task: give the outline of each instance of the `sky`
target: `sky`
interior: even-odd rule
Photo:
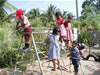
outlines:
[[[46,11],[49,5],[52,4],[58,8],[62,11],[69,11],[69,12],[73,13],[74,16],[76,16],[76,8],[75,1],[77,0],[8,0],[9,4],[10,3],[19,9],[27,10],[25,11],[27,12],[34,8],[39,8],[40,12],[45,11]],[[81,9],[82,3],[86,0],[78,0],[78,5],[79,13],[79,17],[81,15],[82,7]]]

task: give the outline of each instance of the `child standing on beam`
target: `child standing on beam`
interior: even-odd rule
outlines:
[[[55,14],[57,21],[56,27],[60,29],[60,34],[59,32],[61,44],[63,42],[66,37],[66,30],[64,26],[64,22],[60,11],[56,12]]]
[[[16,26],[16,30],[20,28],[21,26],[23,28],[25,33],[24,32],[25,43],[25,47],[22,49],[25,50],[29,49],[29,45],[31,36],[32,28],[29,21],[28,22],[28,18],[23,14],[23,10],[19,9],[16,11],[16,18],[18,18],[17,25]],[[22,25],[19,25],[20,24]]]
[[[72,17],[70,15],[64,23],[66,30],[66,44],[68,48],[71,44],[69,43],[73,41],[72,28],[71,29],[72,22]]]

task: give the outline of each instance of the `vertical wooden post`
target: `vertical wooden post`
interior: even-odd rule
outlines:
[[[43,70],[41,64],[39,55],[37,49],[34,38],[33,33],[31,33],[32,38],[32,42],[34,46],[36,55],[38,59],[38,63],[41,71],[41,74],[44,75],[43,72]]]
[[[78,0],[76,0],[76,11],[77,21],[79,18],[78,7]]]

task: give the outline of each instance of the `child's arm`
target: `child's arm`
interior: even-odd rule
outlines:
[[[72,56],[72,51],[71,53],[67,55],[67,57]]]
[[[69,56],[67,57],[72,56],[72,50],[71,49],[70,54],[66,55]],[[70,46],[68,47],[72,49],[72,46]]]
[[[19,26],[19,20],[16,25],[16,30],[17,30],[21,27],[23,26]]]
[[[19,26],[18,28],[19,22],[17,22],[16,26],[16,30],[19,28]]]
[[[50,41],[48,37],[45,41],[46,43],[50,43]]]

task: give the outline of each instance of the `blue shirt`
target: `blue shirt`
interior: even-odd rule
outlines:
[[[72,50],[72,59],[79,59],[80,61],[80,53],[78,48],[77,47],[73,47]]]

